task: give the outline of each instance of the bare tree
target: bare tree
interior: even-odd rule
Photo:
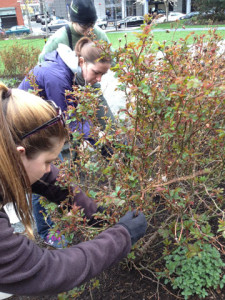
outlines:
[[[168,21],[169,7],[169,5],[176,6],[178,1],[179,0],[172,0],[174,1],[168,0],[163,0],[165,7],[166,16],[166,20]],[[147,0],[136,0],[136,3],[139,3],[144,5]],[[154,4],[154,1],[151,3]]]
[[[174,1],[168,0],[163,0],[164,2],[166,14],[166,19],[168,22],[169,7],[169,5],[175,6],[177,4],[178,0],[172,0]]]
[[[40,13],[43,14],[44,14],[44,5],[43,0],[39,0],[40,4]]]
[[[31,33],[33,31],[32,28],[31,23],[29,9],[28,7],[29,1],[27,0],[24,1],[25,7],[25,12],[27,17],[28,25],[29,28]]]

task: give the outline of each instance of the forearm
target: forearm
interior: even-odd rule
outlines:
[[[101,272],[127,255],[131,247],[131,240],[128,232],[122,225],[117,225],[105,231],[96,237],[94,240],[78,244],[67,249],[59,250],[52,250],[42,249],[24,236],[14,234],[13,230],[10,226],[7,218],[0,214],[0,218],[1,232],[0,231],[1,245],[0,254],[1,258],[0,291],[17,295],[53,295],[70,290],[97,275]]]

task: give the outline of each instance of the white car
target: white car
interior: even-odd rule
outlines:
[[[51,23],[47,25],[49,31],[52,32],[50,31],[55,31],[64,26],[68,24],[70,24],[70,22],[64,19],[56,19],[58,20],[54,20],[50,22]],[[46,31],[46,26],[43,26],[41,29],[41,30]]]
[[[181,18],[185,16],[185,14],[177,12],[170,12],[168,15],[168,22],[180,20]],[[167,15],[163,15],[163,16],[155,20],[155,23],[162,23],[167,21],[166,16]]]
[[[98,19],[96,23],[96,25],[97,25],[104,30],[107,28],[107,20],[105,19]]]

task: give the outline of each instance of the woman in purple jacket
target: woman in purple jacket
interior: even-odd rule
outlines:
[[[57,250],[40,249],[32,240],[33,235],[32,231],[31,194],[35,192],[58,204],[67,197],[68,191],[55,184],[58,171],[52,164],[59,154],[67,136],[67,132],[61,110],[51,101],[46,101],[30,93],[16,89],[10,90],[0,82],[0,211],[0,291],[7,293],[19,295],[52,295],[67,291],[88,280],[127,255],[132,245],[145,234],[147,224],[143,213],[128,212],[118,223],[100,234],[91,241],[84,242],[66,249]],[[18,215],[25,227],[28,237],[21,234],[14,234],[8,217],[4,210],[4,205],[12,202]],[[97,207],[93,200],[89,198],[80,189],[76,188],[73,201],[84,210],[87,218],[91,219],[93,214],[97,211]]]
[[[83,86],[88,85],[94,86],[101,81],[103,75],[107,73],[111,65],[111,55],[104,56],[104,51],[101,49],[87,37],[82,37],[77,43],[75,47],[75,51],[72,51],[67,45],[59,44],[58,49],[45,55],[45,61],[37,65],[30,71],[30,75],[37,86],[39,90],[39,96],[46,100],[53,100],[57,105],[61,107],[62,111],[66,111],[68,104],[73,105],[71,101],[67,102],[72,96],[65,97],[65,91],[73,91],[73,85]],[[99,105],[97,113],[97,118],[104,131],[105,124],[104,117],[105,116],[114,120],[113,115],[104,97],[100,97],[99,101]],[[91,125],[88,121],[84,121],[82,124],[75,122],[71,122],[69,126],[73,131],[78,130],[83,133],[85,139],[89,138]],[[26,76],[19,86],[19,89],[28,90],[33,88],[28,78]],[[102,105],[107,107],[107,112],[105,115],[105,111],[102,106]]]

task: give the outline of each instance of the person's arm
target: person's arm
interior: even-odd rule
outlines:
[[[50,37],[44,46],[41,53],[40,54],[38,60],[40,63],[44,61],[44,57],[46,53],[52,52],[52,51],[57,49],[58,48],[58,44],[60,43],[68,45],[69,43],[67,33],[65,29],[65,27],[63,27],[59,29],[51,36]]]
[[[66,249],[58,250],[49,250],[40,248],[25,236],[20,234],[14,234],[8,218],[5,213],[0,212],[0,238],[1,242],[0,253],[0,266],[1,270],[0,275],[0,291],[17,295],[53,295],[70,290],[97,275],[104,270],[120,260],[127,255],[131,248],[131,238],[127,229],[121,225],[116,225],[100,234],[94,239]]]
[[[57,177],[59,173],[58,169],[53,165],[51,165],[51,172],[50,172],[46,174],[38,181],[32,185],[32,192],[40,195],[45,197],[50,201],[59,204],[69,195],[69,190],[65,188],[65,189],[61,188],[59,185],[55,185]],[[92,215],[97,212],[97,206],[93,199],[89,198],[78,186],[74,185],[73,187],[74,195],[73,200],[76,205],[84,209],[84,212],[88,219],[91,219]]]
[[[67,105],[66,101],[65,92],[67,90],[72,91],[72,83],[70,78],[65,69],[57,67],[53,67],[51,63],[49,69],[47,64],[45,68],[39,67],[40,71],[38,77],[37,75],[36,80],[41,87],[42,87],[44,91],[46,96],[45,95],[46,100],[53,100],[62,110],[63,111],[67,110]]]

